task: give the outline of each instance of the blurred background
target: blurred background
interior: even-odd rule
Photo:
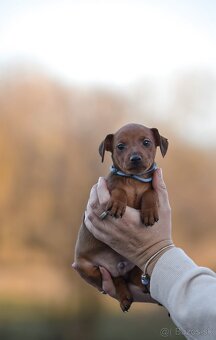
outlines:
[[[76,237],[91,187],[101,175],[106,175],[111,161],[108,153],[102,166],[97,148],[106,134],[114,132],[125,123],[135,122],[159,129],[161,134],[169,139],[170,147],[164,160],[158,153],[157,162],[162,168],[169,192],[173,215],[173,236],[175,244],[181,247],[200,265],[215,269],[216,215],[215,155],[216,143],[216,2],[212,0],[87,0],[0,0],[0,180],[0,339],[71,340],[75,339],[96,340],[129,340],[134,338],[159,339],[163,336],[163,328],[167,329],[169,338],[183,339],[162,307],[134,303],[127,316],[121,312],[118,303],[87,285],[71,268]]]

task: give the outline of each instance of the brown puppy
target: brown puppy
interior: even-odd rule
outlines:
[[[157,197],[151,183],[152,175],[156,167],[154,162],[157,146],[159,146],[163,156],[165,156],[168,147],[168,143],[167,139],[161,136],[156,128],[150,129],[144,126],[136,124],[128,124],[120,129],[114,134],[109,134],[101,144],[99,150],[103,163],[105,151],[110,151],[112,154],[113,166],[110,173],[107,178],[107,185],[111,196],[107,206],[107,210],[112,217],[119,218],[124,214],[127,205],[140,210],[141,218],[142,222],[147,226],[152,225],[158,220]],[[146,292],[146,288],[142,285],[140,277],[142,273],[140,269],[106,245],[98,240],[89,232],[84,223],[82,223],[78,236],[75,251],[75,262],[73,266],[84,279],[92,285],[102,290],[102,281],[99,266],[103,266],[111,273],[120,305],[123,311],[128,311],[132,302],[132,297],[126,282],[130,282],[139,286]]]

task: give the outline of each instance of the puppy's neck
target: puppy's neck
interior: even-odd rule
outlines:
[[[127,174],[122,171],[118,168],[113,165],[112,165],[110,169],[112,174],[115,175],[122,177],[130,178],[136,180],[137,180],[144,183],[148,183],[152,181],[152,176],[153,172],[157,169],[157,164],[155,163],[153,163],[151,167],[145,171],[140,175],[131,174]]]

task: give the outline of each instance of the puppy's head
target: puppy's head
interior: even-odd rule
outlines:
[[[115,134],[109,134],[102,142],[99,147],[99,152],[101,156],[103,163],[105,151],[111,152],[114,166],[127,174],[142,174],[146,170],[151,167],[155,159],[156,149],[158,145],[164,158],[168,148],[168,141],[165,137],[161,136],[156,128],[151,129],[139,124],[128,124],[119,129]]]

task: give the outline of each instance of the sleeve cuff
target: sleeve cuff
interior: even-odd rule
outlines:
[[[170,249],[163,254],[157,262],[152,272],[150,288],[151,296],[156,300],[166,307],[167,307],[168,296],[171,290],[178,280],[181,281],[182,276],[189,270],[193,269],[198,267],[185,253],[181,248],[174,248]]]

